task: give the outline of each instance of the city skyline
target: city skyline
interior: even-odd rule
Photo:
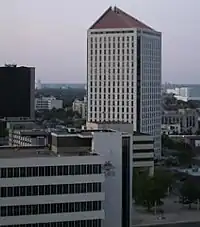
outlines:
[[[117,0],[105,1],[97,2],[88,0],[83,3],[71,2],[60,0],[58,5],[54,0],[42,1],[36,0],[30,3],[24,0],[3,0],[0,11],[0,18],[3,22],[0,26],[2,33],[0,46],[1,50],[0,65],[7,63],[15,63],[19,65],[26,65],[36,67],[36,78],[48,83],[54,82],[63,83],[86,83],[87,64],[86,53],[87,48],[86,43],[87,30],[92,23],[111,5],[115,5],[157,30],[162,32],[163,36],[162,42],[163,48],[162,62],[163,66],[162,70],[163,82],[182,83],[200,83],[198,76],[200,69],[198,62],[198,56],[195,51],[200,48],[198,37],[200,30],[197,25],[200,21],[200,17],[197,11],[200,5],[199,1],[191,0],[177,0],[175,5],[173,0],[165,2],[157,0],[148,1],[142,0],[127,1]]]

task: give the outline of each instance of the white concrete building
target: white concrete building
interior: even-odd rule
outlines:
[[[112,226],[119,227],[131,227],[132,193],[132,136],[128,134],[112,130],[96,130],[90,131],[81,131],[75,134],[65,133],[52,133],[52,137],[51,150],[27,148],[25,149],[17,149],[5,147],[0,147],[0,170],[1,200],[0,207],[1,227],[42,226],[55,227],[59,226],[74,227],[80,226],[101,227],[108,227]]]
[[[55,227],[62,226],[71,227],[84,226],[99,227],[103,226],[105,215],[103,205],[105,199],[105,195],[103,187],[103,183],[105,178],[101,168],[104,163],[101,157],[81,148],[77,151],[74,146],[73,153],[67,152],[67,146],[64,152],[57,154],[48,150],[37,150],[32,148],[16,150],[12,148],[0,148],[0,188],[1,192],[0,215],[0,225],[3,227],[17,227],[42,226]],[[82,156],[80,153],[83,151]]]
[[[121,122],[132,123],[134,131],[139,131],[144,133],[148,133],[155,136],[155,153],[158,158],[161,154],[161,33],[156,31],[148,26],[122,11],[116,7],[110,7],[89,29],[87,35],[87,50],[88,54],[87,65],[88,70],[87,75],[87,89],[88,107],[87,122]]]
[[[35,110],[39,111],[46,110],[52,110],[53,108],[58,109],[64,108],[63,107],[63,100],[59,100],[54,97],[50,96],[52,97],[45,97],[35,98]]]
[[[133,135],[132,154],[133,152],[132,168],[137,168],[146,169],[149,171],[150,175],[153,175],[154,171],[154,143],[154,137],[150,135],[138,132],[133,132],[133,125],[128,123],[113,123],[115,124],[109,123],[111,124],[105,123],[91,123],[87,122],[86,124],[86,128],[92,130],[93,129],[99,130],[104,129],[102,130],[110,129],[128,133]]]
[[[77,112],[81,115],[82,119],[86,119],[87,111],[87,100],[85,96],[84,99],[85,100],[81,100],[75,99],[72,105],[72,108],[75,113],[75,111]]]
[[[52,149],[55,153],[59,154],[66,151],[66,146],[68,146],[68,152],[73,152],[76,146],[77,151],[81,151],[84,146],[86,153],[89,150],[97,154],[99,154],[103,161],[102,170],[105,175],[105,180],[103,184],[103,190],[105,193],[104,209],[105,213],[105,219],[103,223],[102,227],[108,227],[112,226],[119,227],[131,227],[132,193],[132,135],[125,133],[113,130],[88,130],[73,134],[52,133]]]

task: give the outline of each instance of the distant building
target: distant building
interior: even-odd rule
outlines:
[[[52,96],[50,97],[45,97],[35,98],[35,110],[39,111],[48,110],[52,110],[53,108],[58,109],[62,109],[63,107],[63,100],[59,100]]]
[[[58,83],[54,84],[53,83],[49,84],[46,84],[42,83],[42,88],[51,89],[83,89],[85,88],[85,84],[56,84]]]
[[[81,100],[75,99],[73,103],[72,108],[74,112],[78,112],[84,120],[85,118],[86,120],[87,110],[87,101],[85,96],[84,99],[85,100]]]
[[[34,113],[35,115],[34,106],[34,102],[35,80],[35,68],[31,67],[27,67],[14,65],[5,65],[4,67],[0,67],[0,106],[1,104],[0,113],[0,119],[14,120],[34,119]]]
[[[162,133],[163,134],[167,135],[180,134],[181,132],[181,128],[180,124],[175,124],[171,123],[173,124],[167,123],[169,124],[163,124],[161,125]]]
[[[5,121],[6,125],[6,127],[8,130],[12,129],[10,130],[15,130],[30,129],[39,128],[39,126],[33,121]]]
[[[48,134],[45,130],[39,129],[33,129],[29,130],[25,129],[27,130],[9,130],[9,145],[12,146],[24,147],[31,146],[47,146],[48,142]]]
[[[38,90],[42,89],[42,85],[41,80],[37,80],[35,86],[36,89]]]
[[[180,133],[187,133],[189,132],[193,133],[193,134],[197,132],[198,128],[198,113],[196,109],[192,109],[186,108],[188,109],[180,109],[176,111],[166,111],[168,110],[163,111],[162,120],[162,125],[166,125],[170,127],[172,125],[180,125]]]
[[[168,89],[167,88],[166,93],[170,93],[175,95],[174,96],[177,100],[181,100],[187,102],[190,100],[200,100],[200,96],[199,89],[198,89],[195,87],[179,87],[181,88]]]

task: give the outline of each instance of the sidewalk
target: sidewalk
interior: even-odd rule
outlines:
[[[144,226],[153,225],[178,223],[198,222],[200,222],[200,211],[186,211],[176,214],[168,214],[164,215],[165,219],[159,220],[159,215],[153,216],[155,215],[149,214],[142,214],[138,216],[138,213],[136,219],[133,218],[132,221],[133,226]]]

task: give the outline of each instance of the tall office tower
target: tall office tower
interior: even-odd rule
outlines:
[[[88,54],[87,65],[87,85],[88,111],[87,122],[121,122],[132,123],[134,131],[138,131],[151,134],[155,137],[155,156],[159,158],[161,154],[161,33],[156,31],[133,17],[124,12],[116,7],[111,7],[88,29],[87,50]]]
[[[34,119],[34,102],[35,80],[35,68],[29,67],[18,67],[15,65],[5,65],[4,67],[0,67],[0,107],[1,105],[0,112],[0,118],[8,120],[23,120]]]

